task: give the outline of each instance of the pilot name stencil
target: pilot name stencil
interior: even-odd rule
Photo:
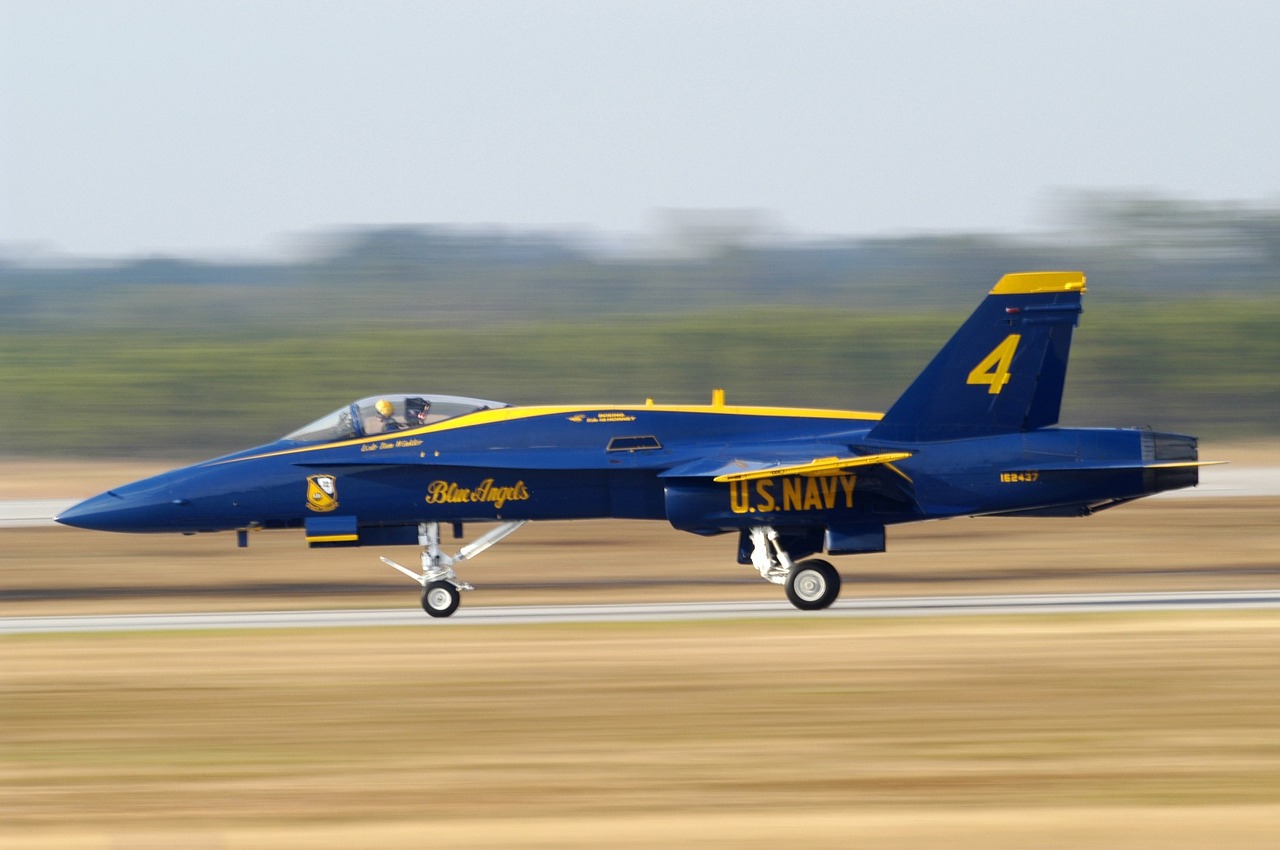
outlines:
[[[591,415],[585,414],[580,414],[568,417],[569,421],[577,423],[597,424],[604,423],[621,423],[632,422],[636,420],[636,416],[623,412],[599,412]]]
[[[403,448],[413,448],[423,445],[422,439],[397,439],[393,441],[387,440],[376,443],[371,443],[361,446],[360,451],[364,453],[382,450],[387,450]]]

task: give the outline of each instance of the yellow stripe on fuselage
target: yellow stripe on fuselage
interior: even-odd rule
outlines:
[[[727,416],[743,416],[864,421],[879,421],[884,414],[876,412],[774,407],[692,405],[563,406],[537,406],[496,408],[478,411],[417,428],[389,432],[372,436],[304,446],[240,458],[233,458],[219,463],[225,463],[310,452],[334,448],[417,438],[453,430],[548,416],[566,416],[608,413],[630,414],[660,412],[669,412]]]
[[[306,541],[310,543],[354,542],[359,540],[358,534],[343,534],[341,535],[311,536],[306,537]]]

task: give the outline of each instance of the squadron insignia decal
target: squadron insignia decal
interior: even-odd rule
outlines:
[[[336,483],[335,477],[330,475],[314,475],[308,477],[307,507],[314,512],[325,513],[335,510],[339,505],[337,498]]]

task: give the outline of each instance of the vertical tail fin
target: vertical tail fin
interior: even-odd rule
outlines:
[[[1057,423],[1073,330],[1078,320],[1086,280],[1082,272],[1033,272],[1005,275],[963,325],[871,431],[869,438],[890,441],[935,441],[1021,432]]]

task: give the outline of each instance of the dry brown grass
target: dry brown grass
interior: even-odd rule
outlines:
[[[658,836],[668,846],[834,846],[869,835],[877,846],[1013,846],[1210,847],[1229,829],[1232,847],[1272,847],[1280,814],[1280,615],[1257,612],[1024,618],[503,627],[149,634],[7,638],[0,666],[0,841],[7,846],[72,846],[251,846],[649,846]]]

